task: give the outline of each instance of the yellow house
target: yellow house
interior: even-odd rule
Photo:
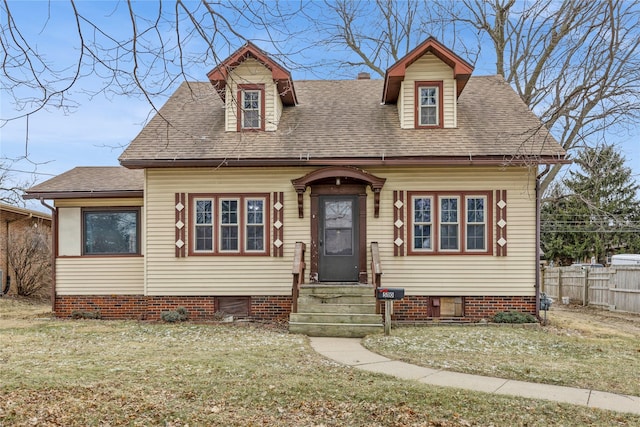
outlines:
[[[324,323],[350,324],[359,313],[368,325],[380,324],[380,308],[374,298],[374,287],[403,288],[406,296],[393,307],[395,320],[416,322],[435,320],[479,321],[500,311],[517,310],[537,315],[538,217],[539,166],[565,162],[564,151],[501,76],[472,76],[472,66],[431,37],[387,70],[384,80],[373,80],[363,73],[355,80],[293,81],[289,72],[250,42],[208,73],[208,82],[185,82],[121,155],[119,168],[77,168],[30,189],[26,197],[53,200],[56,242],[55,313],[66,317],[74,310],[100,310],[102,317],[158,319],[161,311],[185,306],[193,318],[208,319],[218,311],[263,321],[289,317],[292,325]],[[326,307],[337,305],[351,317],[338,318],[327,313],[304,317],[305,312],[322,311],[308,303],[315,300]],[[361,292],[363,301],[348,299]],[[305,332],[322,334],[319,328]]]

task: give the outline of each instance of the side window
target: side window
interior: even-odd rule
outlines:
[[[200,252],[213,252],[213,200],[209,199],[196,199],[195,204],[195,251]]]
[[[487,218],[486,211],[486,197],[467,196],[466,201],[466,249],[469,251],[486,251]]]
[[[136,255],[140,254],[139,236],[139,209],[134,208],[130,209],[90,210],[83,210],[82,230],[83,236],[83,255]]]
[[[265,222],[264,210],[265,204],[264,199],[246,199],[245,202],[246,219],[245,224],[246,229],[245,236],[245,251],[264,251],[265,243]]]
[[[419,251],[432,250],[432,224],[432,207],[433,197],[412,197],[413,221],[413,249]]]

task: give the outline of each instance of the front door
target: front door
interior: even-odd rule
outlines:
[[[326,195],[319,198],[318,251],[318,280],[322,282],[357,282],[359,278],[359,228],[358,195]]]

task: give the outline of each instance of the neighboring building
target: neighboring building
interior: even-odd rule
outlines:
[[[292,287],[296,241],[305,243],[303,284],[314,284],[320,291],[335,283],[361,284],[373,296],[372,262],[383,269],[383,286],[405,288],[406,297],[396,304],[394,317],[403,322],[436,319],[478,320],[509,308],[537,314],[537,178],[539,166],[565,162],[565,152],[501,76],[471,77],[473,67],[431,37],[386,71],[385,80],[293,81],[289,72],[249,42],[208,74],[209,82],[184,82],[123,153],[117,168],[77,168],[30,189],[27,198],[54,199],[56,210],[56,313],[66,317],[73,309],[100,309],[102,316],[158,319],[161,310],[184,305],[195,318],[207,318],[219,310],[266,321],[287,316],[296,307],[298,287]],[[327,302],[341,292],[336,289],[317,299]]]
[[[21,237],[25,231],[34,228],[40,228],[44,229],[47,236],[50,236],[51,230],[51,215],[36,211],[0,203],[0,296],[6,292],[15,293],[15,288],[10,286],[12,282],[13,273],[8,264],[8,255],[10,248],[11,242]]]

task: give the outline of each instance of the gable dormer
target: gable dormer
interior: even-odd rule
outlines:
[[[209,80],[225,103],[225,130],[230,132],[251,131],[276,131],[284,106],[294,106],[297,102],[295,91],[290,72],[276,62],[251,42],[247,43],[219,65],[208,73]]]
[[[457,128],[457,101],[473,70],[471,65],[440,43],[434,37],[430,37],[389,68],[385,74],[383,97],[383,104],[397,104],[401,128],[406,129],[435,128]]]

